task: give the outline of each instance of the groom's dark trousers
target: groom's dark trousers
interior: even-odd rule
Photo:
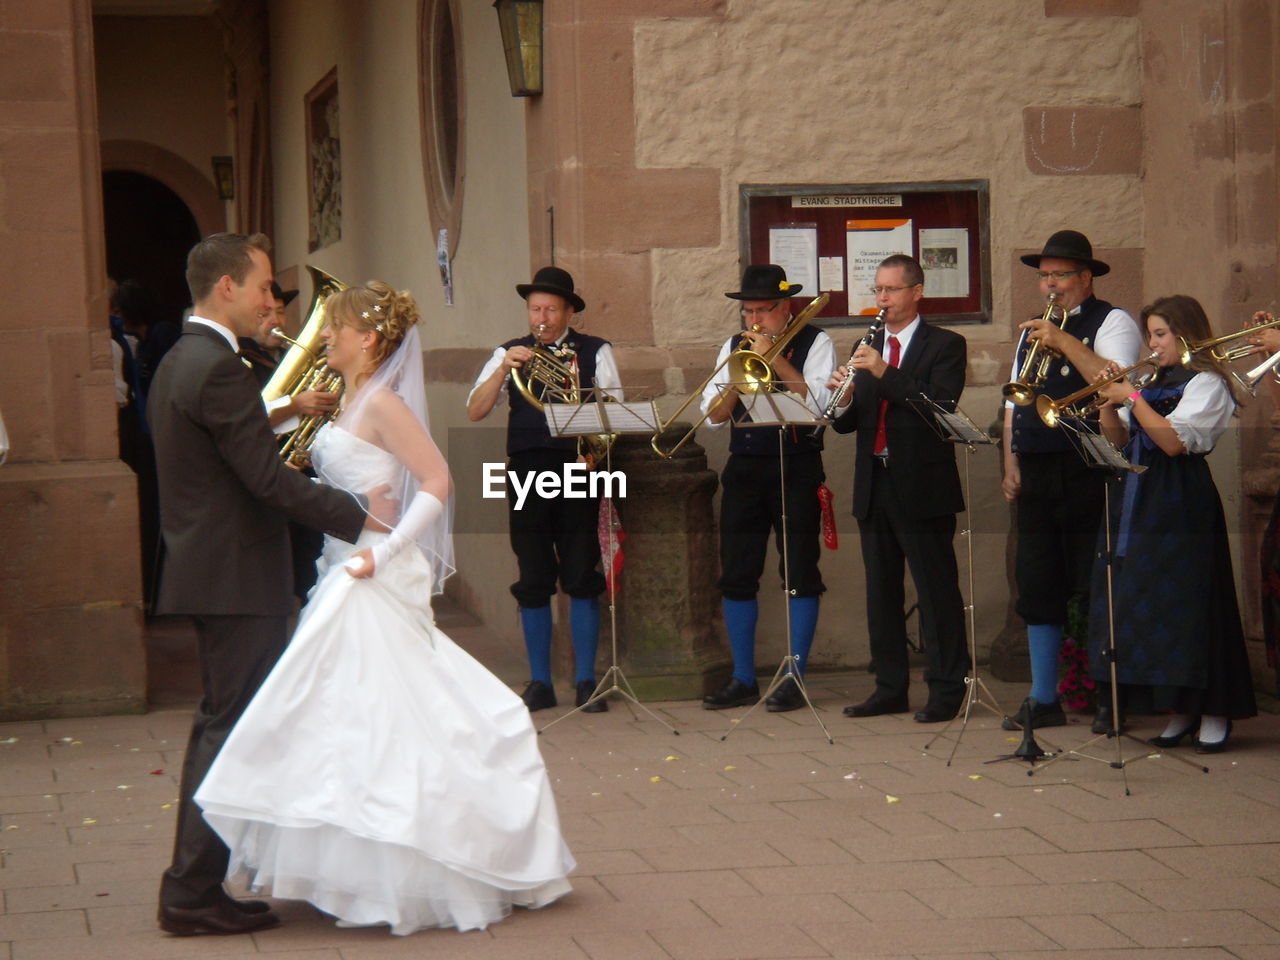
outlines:
[[[292,611],[292,575],[287,521],[292,520],[354,543],[366,519],[362,504],[349,493],[313,482],[281,462],[254,377],[219,332],[202,324],[188,322],[180,339],[166,355],[153,380],[148,409],[156,453],[164,554],[155,613],[192,615],[198,633],[202,691],[184,761],[173,863],[163,876],[159,900],[166,907],[195,909],[215,905],[227,896],[223,888],[229,853],[191,799],[230,731],[285,647],[287,618]]]

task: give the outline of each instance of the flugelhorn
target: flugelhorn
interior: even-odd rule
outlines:
[[[325,323],[325,307],[330,295],[345,289],[347,285],[315,267],[306,265],[313,282],[313,293],[306,320],[296,339],[288,337],[278,327],[272,331],[291,344],[262,391],[264,404],[286,396],[292,398],[305,391],[313,390],[341,394],[345,386],[341,375],[329,368],[320,335]],[[310,460],[310,448],[321,427],[336,415],[336,404],[332,412],[299,418],[299,427],[290,432],[280,450],[281,459],[296,466],[304,466]]]
[[[754,394],[768,392],[774,388],[773,362],[791,341],[829,301],[830,293],[822,293],[793,318],[766,351],[760,354],[746,349],[735,349],[717,366],[664,423],[660,423],[651,440],[651,447],[660,458],[669,459],[688,441],[708,418],[715,404],[709,405],[707,413],[702,414],[673,447],[664,451],[659,445],[660,437],[701,394],[723,368],[729,371],[729,382],[738,393]]]
[[[1020,406],[1027,406],[1034,402],[1058,353],[1045,345],[1041,339],[1036,339],[1028,346],[1022,366],[1016,379],[1005,384],[1002,389],[1002,396]],[[1057,292],[1050,292],[1041,321],[1057,322],[1060,328],[1065,328],[1069,313],[1065,307],[1057,303]],[[1054,316],[1061,313],[1061,321],[1055,321]]]
[[[838,414],[839,408],[852,388],[854,379],[854,372],[849,368],[846,378],[833,392],[822,414],[823,420],[833,420]],[[883,328],[887,314],[887,308],[882,308],[872,322],[863,337],[855,344],[845,365],[847,369],[861,346],[870,346]],[[825,422],[816,428],[814,436],[821,437],[825,430]]]
[[[1153,351],[1140,361],[1065,397],[1055,400],[1044,394],[1039,395],[1036,400],[1036,409],[1042,421],[1049,427],[1058,427],[1062,419],[1080,419],[1090,415],[1098,406],[1096,396],[1103,387],[1119,381],[1138,369],[1148,366],[1159,368],[1160,360],[1158,352]],[[1095,398],[1082,407],[1076,408],[1077,402],[1091,397]]]

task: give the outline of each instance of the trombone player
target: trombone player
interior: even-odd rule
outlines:
[[[1095,540],[1103,517],[1105,475],[1088,467],[1073,446],[1069,431],[1049,428],[1038,416],[1035,403],[1007,402],[1004,415],[1002,492],[1008,502],[1017,503],[1015,572],[1018,597],[1015,610],[1027,624],[1031,666],[1030,717],[1035,727],[1064,725],[1067,721],[1057,694],[1058,660],[1071,597],[1088,595]],[[1060,230],[1050,237],[1039,254],[1022,255],[1021,262],[1035,269],[1041,295],[1059,307],[1057,323],[1047,315],[1020,324],[1024,332],[1015,355],[1013,378],[1005,394],[1034,400],[1033,390],[1057,400],[1087,386],[1110,361],[1122,368],[1134,365],[1143,349],[1141,333],[1131,315],[1094,295],[1093,280],[1110,272],[1109,264],[1094,258],[1089,239],[1075,230]],[[1047,352],[1044,380],[1039,380],[1024,361],[1032,348]],[[1110,719],[1108,707],[1094,720],[1094,732],[1108,732]],[[1027,722],[1026,704],[1011,721],[1005,720],[1006,729],[1017,729]],[[1088,420],[1097,430],[1097,412]]]
[[[519,578],[510,588],[518,606],[532,676],[521,696],[530,712],[557,705],[550,670],[552,615],[550,604],[558,583],[570,597],[570,625],[575,664],[575,706],[583,706],[597,687],[594,672],[600,624],[599,597],[605,588],[605,578],[598,569],[601,555],[597,531],[600,498],[543,497],[531,482],[522,509],[516,510],[512,485],[508,485],[510,541],[518,562]],[[549,470],[560,472],[564,465],[578,460],[576,438],[552,437],[542,411],[527,399],[512,380],[512,371],[524,367],[534,356],[534,348],[554,355],[558,362],[574,369],[584,400],[595,383],[619,395],[620,379],[609,341],[570,328],[574,315],[585,310],[585,301],[575,292],[573,277],[566,271],[549,265],[537,271],[531,283],[516,284],[516,291],[526,301],[529,333],[499,345],[481,371],[468,398],[468,420],[484,420],[504,398],[509,402],[507,449],[509,471],[527,476]],[[585,712],[603,712],[609,707],[603,698],[583,708]],[[529,378],[528,388],[539,398],[548,386]]]
[[[824,479],[820,442],[809,428],[785,427],[780,458],[778,427],[734,427],[729,438],[730,455],[722,476],[723,489],[719,527],[721,574],[718,584],[733,661],[733,675],[719,690],[703,698],[704,709],[715,710],[754,704],[760,699],[755,669],[755,634],[758,611],[757,596],[771,530],[782,554],[782,492],[779,473],[785,468],[789,605],[793,652],[799,656],[797,671],[803,672],[816,627],[820,595],[826,590],[818,570],[820,521],[818,490]],[[701,409],[711,429],[721,429],[730,419],[739,424],[750,417],[731,382],[725,361],[737,348],[765,354],[792,323],[791,298],[800,295],[801,285],[788,283],[783,267],[768,264],[746,266],[739,290],[724,295],[739,302],[744,330],[727,338],[717,358],[718,371],[702,392]],[[836,362],[833,343],[827,333],[808,324],[795,332],[771,363],[775,388],[793,393],[818,415],[828,400],[827,379]],[[800,689],[789,679],[766,702],[769,712],[786,712],[805,705]]]

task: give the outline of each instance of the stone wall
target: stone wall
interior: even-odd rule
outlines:
[[[960,328],[970,341],[970,383],[961,405],[984,426],[996,419],[1017,321],[1039,310],[1034,280],[1017,258],[1063,226],[1084,230],[1117,269],[1098,290],[1136,311],[1142,294],[1143,242],[1141,29],[1132,4],[1074,5],[978,0],[964,4],[891,1],[873,6],[832,0],[764,4],[735,0],[671,0],[658,4],[581,3],[547,7],[548,91],[529,108],[530,233],[534,249],[551,249],[541,212],[556,207],[556,258],[607,299],[593,329],[618,341],[625,382],[666,392],[661,405],[668,411],[709,371],[717,346],[738,325],[733,304],[722,296],[740,276],[739,187],[749,183],[849,184],[987,178],[990,182],[994,323]],[[833,436],[825,461],[839,511],[842,547],[822,560],[828,587],[813,656],[815,666],[847,666],[867,662],[861,563],[851,516],[851,444]],[[979,653],[1005,624],[1008,589],[1003,575],[1008,513],[998,491],[998,457],[990,448],[969,458]],[[773,664],[782,652],[781,597],[762,604],[759,660]],[[700,440],[717,469],[726,457],[724,432],[701,433]],[[861,327],[832,330],[842,356],[862,332]],[[771,574],[764,581],[766,599],[776,586]]]
[[[141,637],[141,582],[137,562],[137,514],[133,474],[116,459],[115,410],[110,362],[89,0],[6,3],[0,34],[0,200],[0,250],[7,307],[0,316],[0,352],[6,359],[6,374],[0,378],[0,400],[12,447],[8,462],[0,467],[0,597],[0,719],[137,710],[145,705],[145,660]]]

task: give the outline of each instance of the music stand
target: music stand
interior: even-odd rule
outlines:
[[[789,426],[814,426],[827,422],[812,412],[805,403],[789,393],[772,391],[747,393],[742,388],[754,385],[738,383],[714,384],[723,397],[731,391],[736,391],[750,419],[730,420],[732,428],[747,427],[776,426],[778,430],[779,484],[781,503],[781,520],[784,606],[786,627],[787,651],[767,688],[761,694],[759,700],[719,738],[723,741],[772,694],[789,679],[795,683],[813,717],[830,744],[835,743],[811,702],[802,678],[795,668],[799,658],[794,652],[789,600],[791,596],[788,545],[788,521],[785,479],[784,430]]]
[[[1076,448],[1089,467],[1107,471],[1111,474],[1104,486],[1104,555],[1108,627],[1108,646],[1105,654],[1108,664],[1111,700],[1111,727],[1106,733],[1095,735],[1078,747],[1065,751],[1075,756],[1103,763],[1121,771],[1125,795],[1131,795],[1125,771],[1129,763],[1165,755],[1208,774],[1209,768],[1170,751],[1166,754],[1120,728],[1121,724],[1114,617],[1113,578],[1113,551],[1111,525],[1111,481],[1128,472],[1139,473],[1146,471],[1146,466],[1131,464],[1105,436],[1093,431],[1087,421],[1080,421],[1078,426],[1063,418],[1058,425],[1068,431]],[[1115,741],[1115,758],[1110,760],[1084,752],[1091,745],[1107,738]],[[1121,738],[1128,739],[1143,746],[1143,752],[1127,758],[1123,756]],[[1063,753],[1047,758],[1041,770],[1064,757]],[[1034,766],[1026,770],[1029,777],[1036,771]]]
[[[567,391],[549,390],[544,397],[544,414],[550,434],[557,437],[577,437],[607,434],[641,434],[652,436],[658,431],[659,417],[653,400],[624,402],[597,385],[594,392],[595,398],[585,403],[571,397]],[[615,692],[621,695],[676,735],[680,732],[640,702],[618,662],[616,617],[616,580],[608,589],[611,662],[592,694],[585,702],[546,724],[536,732],[540,735],[552,726]],[[605,471],[611,472],[612,444],[605,454]],[[609,524],[610,538],[614,535],[613,525]]]
[[[969,457],[975,454],[978,446],[994,445],[995,440],[983,431],[959,408],[949,411],[921,392],[919,400],[915,401],[917,412],[929,419],[942,440],[964,447],[964,487],[966,527],[958,533],[966,542],[968,594],[966,605],[970,667],[965,678],[966,691],[960,711],[923,746],[926,751],[940,738],[947,734],[957,717],[961,718],[960,732],[956,735],[946,764],[951,765],[970,718],[973,706],[979,706],[1004,719],[1009,719],[977,671],[971,484]]]

